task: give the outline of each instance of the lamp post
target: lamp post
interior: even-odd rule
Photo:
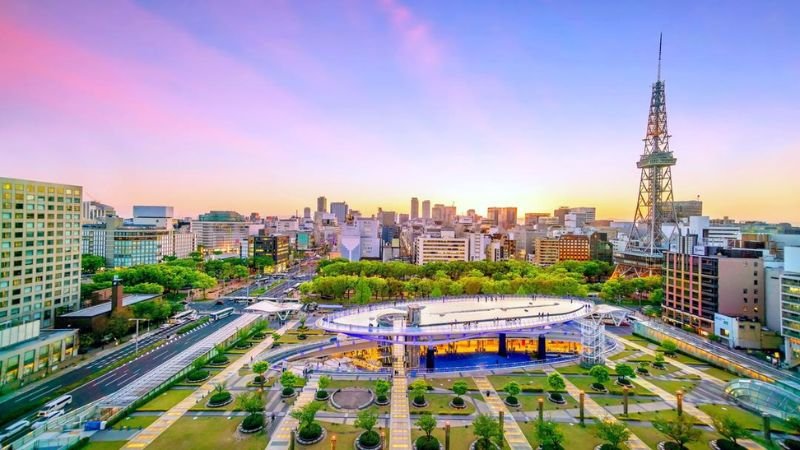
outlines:
[[[579,408],[580,406],[579,413],[580,425],[582,426],[585,424],[584,419],[584,413],[585,397],[585,393],[582,389],[580,392],[579,399]]]
[[[683,391],[679,389],[676,393],[677,411],[677,415],[681,417],[683,410]]]
[[[334,434],[331,438],[331,450],[336,450],[336,443],[337,439],[335,435]]]
[[[149,319],[139,318],[132,318],[127,320],[131,321],[135,321],[136,322],[135,343],[135,354],[138,355],[139,341],[139,322],[142,321],[149,321]]]
[[[543,422],[543,408],[544,400],[542,397],[538,397],[538,416],[539,422]]]
[[[445,450],[450,450],[450,430],[451,430],[449,421],[447,421],[445,425]]]
[[[626,385],[626,387],[623,387],[623,405],[624,409],[623,414],[628,417],[628,403],[629,389]]]

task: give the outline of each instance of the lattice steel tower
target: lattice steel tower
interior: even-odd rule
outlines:
[[[636,165],[641,169],[640,185],[634,221],[629,234],[629,240],[626,250],[622,253],[615,255],[616,265],[614,276],[647,276],[660,274],[663,260],[663,251],[669,250],[670,244],[678,230],[677,221],[673,204],[673,192],[671,168],[678,162],[669,148],[664,82],[661,78],[661,37],[660,37],[657,81],[652,85],[652,89],[644,151]],[[669,233],[664,232],[664,225],[669,227]]]

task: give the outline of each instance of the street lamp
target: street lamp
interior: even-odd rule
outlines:
[[[149,321],[149,319],[143,318],[132,318],[127,320],[131,321],[135,321],[136,323],[135,344],[135,354],[139,355],[138,354],[139,342],[138,337],[139,339],[139,322],[142,321]]]

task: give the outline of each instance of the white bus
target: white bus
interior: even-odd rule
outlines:
[[[5,428],[2,435],[0,435],[0,440],[3,440],[14,435],[27,428],[31,425],[30,421],[26,420],[21,420],[14,423]]]
[[[46,417],[53,411],[64,410],[72,401],[72,395],[63,395],[45,404],[43,408],[38,412],[38,417]]]
[[[174,324],[179,324],[184,323],[194,318],[195,312],[193,309],[187,309],[187,310],[177,313],[170,319],[170,322]]]

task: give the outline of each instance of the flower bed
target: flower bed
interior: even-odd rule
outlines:
[[[520,407],[520,403],[518,398],[514,396],[508,396],[504,398],[503,399],[504,403],[509,406],[512,407]]]
[[[199,383],[204,381],[210,378],[211,374],[208,370],[201,369],[197,369],[190,372],[186,375],[186,380],[191,383]]]
[[[389,397],[385,395],[380,395],[376,397],[375,403],[380,406],[384,406],[389,405],[390,401]]]
[[[464,409],[467,407],[466,403],[462,397],[455,397],[450,401],[449,405],[451,408],[460,409]]]
[[[422,408],[428,406],[428,403],[424,396],[416,396],[412,401],[412,405],[416,407]]]
[[[263,414],[258,413],[247,416],[238,427],[238,431],[244,434],[250,434],[255,433],[263,429],[264,425],[264,418]]]
[[[281,398],[285,398],[284,399],[293,397],[297,394],[296,393],[294,389],[290,387],[285,387],[281,392]]]
[[[603,384],[599,383],[592,383],[591,388],[594,392],[603,393],[608,393],[608,390]]]
[[[213,408],[217,408],[222,407],[229,404],[233,401],[233,397],[230,392],[226,392],[216,393],[211,396],[206,404],[207,407]]]
[[[357,450],[379,450],[383,448],[380,436],[376,431],[373,430],[369,432],[364,431],[356,438],[354,443]]]
[[[295,440],[298,444],[303,445],[312,445],[322,441],[325,437],[326,433],[325,429],[321,427],[318,423],[312,423],[311,425],[305,428],[300,430],[296,435]]]
[[[429,441],[426,436],[421,436],[414,441],[413,445],[416,450],[440,450],[442,446],[439,442],[436,437],[432,436]]]
[[[564,404],[567,402],[566,401],[561,393],[549,393],[548,396],[548,400],[553,403],[558,404]]]

